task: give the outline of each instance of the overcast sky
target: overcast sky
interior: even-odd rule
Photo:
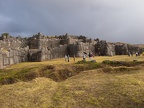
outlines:
[[[13,35],[31,36],[39,32],[46,35],[61,35],[67,33],[73,35],[83,35],[92,38],[96,39],[97,38],[105,40],[112,42],[117,42],[140,43],[144,43],[144,0],[0,0],[0,35],[4,32],[8,32]]]

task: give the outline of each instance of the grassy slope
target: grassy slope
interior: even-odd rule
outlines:
[[[94,70],[90,70],[84,71],[75,76],[71,77],[64,81],[60,82],[56,82],[48,78],[40,77],[32,80],[28,82],[20,82],[13,84],[0,86],[0,104],[1,108],[57,108],[97,108],[95,107],[102,108],[143,108],[144,104],[144,78],[143,63],[139,70],[123,71],[124,72],[118,70],[115,72],[111,72],[111,70],[98,69]],[[6,69],[7,73],[1,72],[0,76],[4,75],[9,76],[8,72],[14,74],[19,72],[19,70],[27,68],[29,71],[29,68],[35,69],[39,69],[48,64],[53,64],[61,68],[61,62],[64,67],[67,63],[57,60],[53,60],[55,61],[48,62],[28,63],[24,63],[18,64]],[[115,57],[98,57],[97,60],[99,62],[106,59],[128,61],[136,59],[140,60],[144,60],[144,57],[140,57],[136,58],[134,57],[129,58],[126,56],[117,56]],[[12,70],[12,72],[8,71]]]

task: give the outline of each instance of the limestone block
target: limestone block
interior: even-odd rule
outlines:
[[[56,48],[53,48],[53,52],[56,53]]]
[[[13,50],[10,50],[9,53],[9,57],[13,57],[14,55],[14,54]]]
[[[45,59],[45,55],[42,55],[42,61],[46,60]]]
[[[9,58],[8,57],[4,55],[3,58],[3,65],[5,66],[10,65]]]
[[[82,46],[81,45],[77,45],[76,48],[77,51],[81,51],[82,50]]]
[[[49,53],[47,60],[48,60],[52,59],[50,58],[50,54]]]
[[[50,55],[51,59],[55,58],[53,56],[53,54]]]
[[[19,57],[18,56],[14,56],[14,62],[15,64],[19,63]]]
[[[58,53],[59,52],[59,48],[57,46],[55,49],[56,51],[54,52]]]
[[[0,56],[0,69],[3,69],[3,57],[1,53]]]
[[[58,58],[56,56],[56,53],[54,53],[54,58]]]
[[[21,56],[22,55],[21,51],[18,51],[18,56]]]
[[[14,56],[15,56],[19,55],[17,54],[17,50],[14,50],[14,54],[13,52]]]
[[[48,54],[52,53],[50,51],[50,50],[48,50]]]
[[[24,62],[23,61],[23,56],[18,56],[19,60],[18,63]]]
[[[9,51],[5,50],[4,52],[3,50],[3,54],[8,57],[9,57]]]
[[[51,52],[53,55],[54,51],[54,47]]]
[[[26,57],[25,56],[21,56],[22,60],[22,62],[26,62]]]
[[[45,60],[49,59],[48,58],[48,55],[46,53],[45,55]]]
[[[14,64],[14,58],[12,57],[9,58],[10,65]]]

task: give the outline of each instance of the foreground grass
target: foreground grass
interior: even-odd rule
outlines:
[[[144,104],[144,63],[142,62],[135,64],[132,62],[132,65],[130,64],[135,58],[129,58],[125,56],[117,56],[115,57],[103,57],[97,58],[98,64],[88,62],[80,64],[74,64],[74,61],[69,63],[62,61],[63,59],[56,60],[48,62],[23,63],[15,65],[0,72],[0,76],[10,77],[11,76],[19,78],[18,76],[25,75],[29,75],[23,78],[31,77],[28,82],[18,81],[16,83],[8,85],[0,85],[0,104],[1,108],[143,108]],[[99,66],[100,62],[104,60],[117,60],[129,62],[128,63],[128,66],[109,64],[103,64]],[[55,79],[49,78],[45,78],[46,75],[51,75],[55,78],[62,76],[65,80],[60,80],[60,82],[56,82]],[[63,75],[67,74],[67,72],[74,74],[68,77]],[[136,58],[139,61],[144,59],[143,57]],[[34,74],[37,78],[31,76],[33,72],[38,74]],[[39,74],[44,74],[44,77],[38,77]],[[39,71],[46,72],[44,73],[39,73]],[[77,72],[76,74],[71,72]],[[60,73],[58,75],[55,73]]]
[[[85,71],[64,81],[60,82],[55,82],[48,78],[37,78],[29,82],[19,82],[14,84],[8,85],[4,85],[0,87],[0,104],[1,108],[56,108],[97,108],[95,107],[102,108],[143,108],[144,104],[144,74],[142,70],[137,71],[133,71],[130,73],[105,73],[100,69],[98,70]]]

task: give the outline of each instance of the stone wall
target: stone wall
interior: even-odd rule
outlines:
[[[143,48],[138,46],[139,45],[134,45],[123,43],[115,43],[115,51],[116,55],[127,55],[128,53],[135,54],[137,52],[142,53],[143,52]]]
[[[74,44],[69,44],[68,47],[68,55],[72,56],[72,58],[75,54],[76,57],[82,57],[83,56],[83,52],[89,53],[90,52],[94,54],[95,56],[95,45],[94,44],[79,42],[78,42]]]
[[[15,48],[23,48],[28,46],[28,42],[26,38],[16,37],[17,38],[10,36],[6,36],[8,37],[3,38],[5,37],[2,38],[1,36],[0,41],[0,49],[4,49]]]
[[[3,50],[0,51],[0,69],[2,69],[11,65],[16,64],[21,62],[25,62],[28,61],[27,55],[28,53],[28,48],[23,48],[19,49],[15,49]]]
[[[116,55],[115,52],[115,44],[111,43],[107,43],[107,54],[105,55],[112,56]]]
[[[76,57],[81,57],[83,56],[83,52],[89,53],[90,52],[94,54],[92,55],[101,55],[99,56],[107,55],[111,56],[116,55],[126,55],[128,52],[133,53],[140,52],[140,54],[143,50],[143,48],[138,45],[132,45],[124,43],[113,43],[107,42],[103,40],[87,38],[87,37],[80,35],[82,36],[77,36],[69,35],[66,33],[65,35],[55,36],[47,36],[43,35],[40,33],[37,34],[32,36],[33,37],[26,38],[7,36],[1,36],[0,39],[0,69],[2,69],[6,67],[17,63],[29,61],[30,62],[42,61],[54,59],[58,58],[62,58],[66,55],[68,55],[73,58],[74,54]]]
[[[95,44],[95,47],[96,55],[100,56],[107,55],[107,49],[108,51],[107,47],[108,49],[107,42],[103,40],[99,41]]]
[[[67,45],[60,45],[59,47],[55,47],[50,49],[45,48],[39,49],[29,49],[28,54],[28,61],[33,62],[40,61],[44,61],[58,58],[62,58],[66,55],[68,54],[67,49]]]

